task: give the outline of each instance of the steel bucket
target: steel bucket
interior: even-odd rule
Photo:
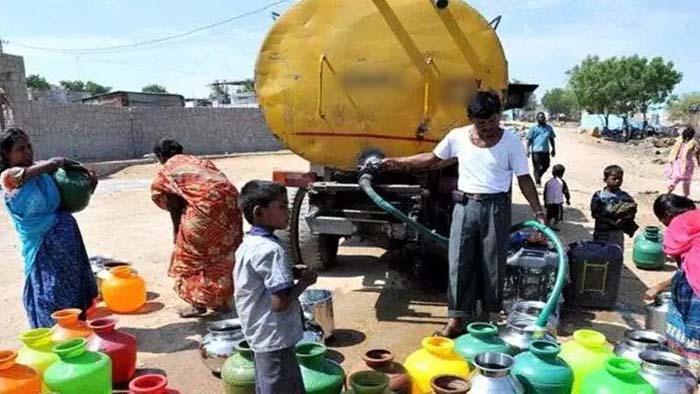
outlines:
[[[314,322],[315,322],[322,328],[324,335],[324,340],[326,340],[332,336],[335,328],[332,299],[332,291],[325,289],[307,289],[301,294],[299,298],[303,311],[311,316]]]

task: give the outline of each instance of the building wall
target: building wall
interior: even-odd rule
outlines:
[[[4,89],[12,106],[12,117],[15,123],[20,122],[26,115],[24,111],[28,102],[28,93],[26,87],[26,82],[24,64],[22,57],[5,54],[0,54],[0,87]]]
[[[41,158],[48,158],[56,156],[64,156],[80,160],[92,161],[113,160],[135,158],[135,150],[132,143],[131,132],[131,124],[128,112],[119,108],[56,103],[30,102],[27,107],[27,118],[17,125],[28,133],[32,140],[36,157]]]
[[[132,108],[132,113],[134,117],[134,142],[137,147],[137,155],[141,155],[151,152],[154,142],[165,137],[177,139],[188,152],[199,154],[232,153],[280,150],[281,146],[277,139],[271,134],[266,125],[260,110],[255,108]]]
[[[159,139],[166,137],[178,140],[190,154],[214,154],[280,150],[281,146],[268,130],[260,110],[252,108],[227,108],[223,109],[201,108],[127,108],[74,104],[29,102],[27,119],[20,125],[32,138],[37,157],[67,156],[77,160],[90,161],[118,160],[139,158],[151,152],[154,145]]]

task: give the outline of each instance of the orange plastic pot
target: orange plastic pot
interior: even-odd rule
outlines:
[[[42,382],[39,374],[30,367],[16,363],[17,353],[13,351],[0,351],[0,394],[37,394],[41,392],[42,388]]]
[[[87,338],[93,334],[93,330],[89,328],[86,322],[79,320],[79,315],[83,312],[79,309],[65,309],[54,312],[51,316],[58,323],[51,329],[52,333],[51,340],[56,343],[69,339],[78,338]]]
[[[108,308],[117,313],[133,313],[142,307],[146,301],[146,289],[144,280],[129,266],[120,266],[110,269],[110,275],[102,282],[101,289],[102,297]]]

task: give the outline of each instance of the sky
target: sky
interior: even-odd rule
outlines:
[[[218,79],[234,80],[253,77],[255,58],[267,31],[273,23],[271,12],[283,13],[295,0],[284,1],[261,12],[177,40],[107,53],[66,54],[43,49],[32,49],[27,46],[55,49],[96,48],[129,44],[185,32],[259,9],[276,0],[21,0],[0,0],[0,37],[4,42],[4,52],[23,56],[27,74],[40,74],[52,83],[67,79],[91,80],[121,90],[140,90],[144,85],[156,83],[187,97],[203,97],[209,94],[208,83]],[[567,80],[566,71],[590,54],[606,57],[638,54],[647,57],[660,56],[673,62],[685,76],[677,89],[678,93],[700,90],[700,52],[696,45],[699,34],[696,27],[700,17],[700,0],[475,0],[467,2],[490,20],[499,15],[503,17],[498,30],[509,63],[511,79],[541,84],[536,93],[540,96],[548,89],[565,85]]]

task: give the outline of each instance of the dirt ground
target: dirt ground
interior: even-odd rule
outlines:
[[[172,291],[172,280],[165,275],[172,245],[169,215],[150,202],[148,186],[158,167],[154,164],[131,167],[102,180],[90,206],[84,211],[76,215],[90,255],[108,255],[131,262],[146,280],[150,295],[146,309],[139,314],[118,316],[120,328],[139,337],[139,373],[156,370],[168,374],[172,386],[188,394],[212,394],[221,392],[221,382],[210,374],[199,360],[198,341],[205,332],[207,323],[221,317],[211,316],[201,319],[180,319],[174,309],[182,305]],[[378,346],[393,349],[399,361],[419,347],[420,340],[441,326],[447,320],[444,290],[424,291],[411,278],[391,268],[396,262],[380,248],[348,246],[341,247],[338,267],[322,274],[317,287],[333,289],[337,333],[329,344],[333,357],[347,365],[355,362],[366,349]],[[655,157],[633,154],[615,144],[578,135],[571,131],[559,130],[557,162],[567,167],[566,179],[572,192],[572,206],[567,209],[561,236],[567,242],[590,238],[593,229],[588,209],[591,194],[601,186],[602,170],[605,165],[616,163],[626,170],[624,189],[630,192],[640,204],[639,225],[657,224],[650,206],[658,192],[664,189],[662,177],[663,167],[652,162]],[[591,327],[606,333],[612,341],[620,339],[625,330],[643,325],[642,294],[646,287],[671,275],[673,267],[669,266],[661,272],[638,271],[631,262],[632,241],[628,239],[619,301],[615,311],[565,311],[560,333],[565,338],[576,328]],[[0,348],[15,348],[19,346],[16,337],[27,325],[21,299],[23,284],[22,263],[19,257],[17,238],[4,210],[0,214],[0,258],[5,268],[0,280],[0,308],[5,311],[0,336]],[[269,179],[272,169],[307,170],[309,164],[292,153],[220,159],[215,162],[239,188],[248,180],[254,178]],[[531,218],[522,197],[515,193],[514,221]],[[99,307],[97,314],[103,317],[111,312]],[[700,198],[697,182],[692,197]]]

